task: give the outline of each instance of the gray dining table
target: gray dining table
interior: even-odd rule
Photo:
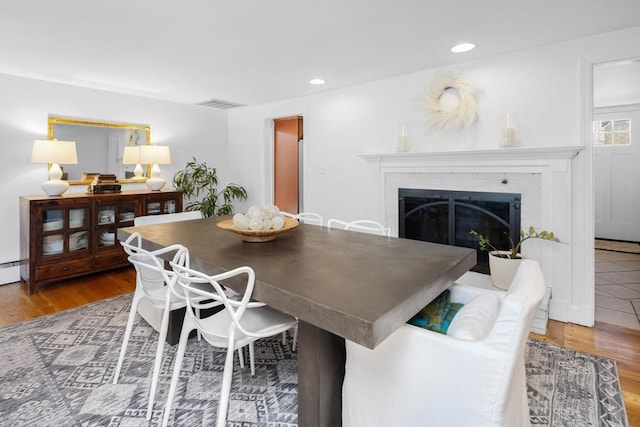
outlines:
[[[218,227],[216,223],[228,217],[212,217],[194,220],[118,229],[118,240],[125,240],[132,232],[140,232],[145,249],[152,250],[178,243],[189,248],[192,267],[208,274],[215,274],[245,265],[252,267],[257,275],[253,298],[291,315],[299,318],[298,359],[298,423],[299,427],[318,426],[336,427],[341,425],[342,387],[345,365],[345,340],[350,340],[368,348],[373,349],[462,275],[476,264],[476,250],[392,237],[387,237],[302,224],[269,242],[255,243],[242,241],[241,236]],[[243,291],[241,283],[227,283],[233,290]]]

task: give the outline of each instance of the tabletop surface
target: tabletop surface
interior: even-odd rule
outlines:
[[[118,238],[123,240],[134,231],[140,232],[144,241],[144,247],[151,250],[178,243],[189,248],[192,267],[209,274],[215,274],[245,265],[251,266],[256,274],[254,298],[304,321],[372,349],[476,264],[476,251],[471,249],[397,238],[380,236],[303,224],[279,236],[271,242],[257,243],[243,242],[240,235],[218,228],[216,223],[228,217],[212,217],[202,219],[119,229]]]

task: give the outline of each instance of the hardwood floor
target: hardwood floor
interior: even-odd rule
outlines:
[[[66,281],[43,287],[33,295],[27,295],[25,283],[17,283],[0,286],[0,327],[6,326],[33,318],[82,305],[132,291],[135,286],[135,271],[131,268],[124,268]],[[617,360],[618,369],[630,426],[640,426],[640,331],[599,322],[592,328],[550,320],[546,336],[531,334],[532,338],[538,339],[558,345]]]
[[[67,280],[49,285],[42,285],[37,292],[32,295],[27,294],[25,282],[21,282],[0,286],[0,327],[5,326],[64,310],[125,293],[135,290],[135,270],[131,267],[123,268]]]

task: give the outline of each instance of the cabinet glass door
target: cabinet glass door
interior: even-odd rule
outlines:
[[[65,236],[64,219],[64,209],[59,208],[57,209],[48,209],[43,211],[42,216],[42,226],[43,236],[42,255],[47,256],[58,255],[64,253]]]
[[[118,221],[120,226],[129,226],[133,225],[133,221],[136,215],[136,204],[132,203],[123,203],[118,205]]]
[[[148,215],[169,214],[176,213],[179,207],[178,202],[175,195],[171,194],[160,194],[151,196],[147,199],[146,208],[146,214]]]
[[[68,239],[68,247],[70,252],[80,251],[88,249],[89,232],[88,231],[88,222],[90,218],[89,209],[84,207],[82,208],[73,208],[68,210],[68,227],[70,233]]]
[[[115,245],[116,218],[118,217],[117,208],[116,204],[110,204],[108,205],[99,205],[97,210],[98,228],[98,248],[111,247]]]
[[[134,217],[139,213],[139,201],[123,198],[114,200],[107,204],[99,204],[97,210],[98,222],[97,249],[112,249],[121,247],[117,243],[116,235],[118,228],[123,227],[133,226]]]
[[[42,256],[49,256],[67,254],[71,252],[84,251],[88,250],[90,209],[89,206],[66,206],[42,210]]]

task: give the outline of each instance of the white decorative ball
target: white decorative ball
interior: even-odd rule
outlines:
[[[279,215],[279,211],[278,207],[272,204],[267,204],[262,207],[263,214],[264,212],[265,217],[270,218],[272,218],[278,215]]]
[[[263,225],[262,229],[265,230],[269,230],[271,227],[272,229],[272,220],[267,217],[266,216],[263,220]]]
[[[263,220],[257,217],[253,217],[249,220],[248,227],[251,230],[261,230],[263,226]]]
[[[250,218],[262,218],[263,214],[262,210],[259,206],[255,205],[249,208],[247,212],[247,216]]]
[[[272,223],[271,225],[273,229],[278,230],[283,228],[284,226],[284,218],[281,216],[279,215],[272,218]]]
[[[236,222],[234,217],[234,225],[238,228],[244,230],[248,229],[249,227],[249,222],[250,222],[249,218],[244,215],[241,215],[243,216],[239,218],[237,222]]]
[[[245,215],[241,213],[238,213],[233,216],[233,221],[234,225],[237,225],[238,223],[239,222],[246,218],[246,216]]]

